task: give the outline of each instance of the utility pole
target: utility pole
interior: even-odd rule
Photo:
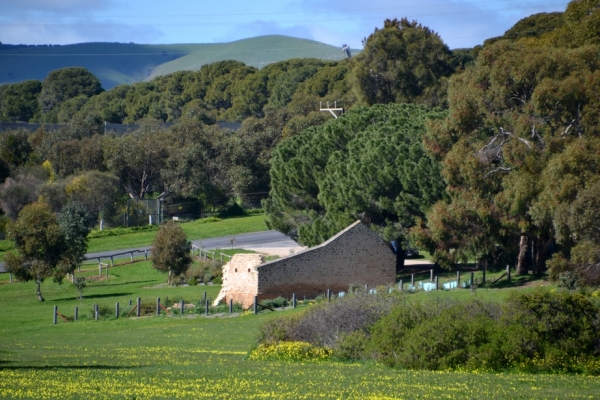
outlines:
[[[326,107],[324,108],[322,104],[322,102],[320,102],[320,111],[323,112],[330,112],[336,119],[338,118],[337,111],[338,113],[339,111],[340,115],[344,114],[344,108],[338,108],[337,105],[337,101],[334,101],[333,109],[332,107],[331,109],[329,101],[326,102]]]

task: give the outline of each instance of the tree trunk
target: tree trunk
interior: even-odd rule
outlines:
[[[516,275],[528,275],[527,255],[529,238],[523,233],[520,238],[519,252],[516,269]]]
[[[547,254],[551,246],[554,242],[554,237],[549,237],[551,238],[545,240],[545,243],[542,238],[536,238],[533,242],[533,264],[534,274],[542,274],[545,270],[546,265],[545,264],[547,258]]]
[[[37,292],[38,300],[41,302],[45,301],[41,293],[41,284],[40,280],[38,280],[36,281],[37,285]]]

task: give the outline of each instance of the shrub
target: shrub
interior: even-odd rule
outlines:
[[[400,366],[411,369],[451,369],[459,366],[473,364],[479,365],[478,350],[489,343],[496,328],[500,309],[494,305],[475,301],[438,307],[433,304],[422,303],[395,307],[390,314],[382,318],[373,328],[370,346],[377,359],[390,366]]]
[[[242,216],[246,215],[245,210],[238,204],[234,202],[225,209],[219,212],[219,217],[222,218],[233,217],[238,216]]]
[[[198,283],[197,279],[194,277],[187,279],[187,284],[191,286],[196,286]]]
[[[203,218],[196,221],[196,223],[200,224],[204,224],[208,223],[217,222],[221,221],[221,219],[217,217],[206,217],[208,218]]]
[[[285,307],[289,304],[288,300],[282,297],[278,297],[274,299],[266,299],[261,301],[260,304],[261,305],[265,307],[272,308],[280,308]]]
[[[281,342],[277,343],[265,343],[260,345],[250,353],[249,358],[252,360],[277,360],[300,361],[317,361],[324,360],[330,357],[332,353],[331,349],[315,346],[309,343],[303,342]]]
[[[333,349],[333,356],[341,360],[346,361],[357,360],[368,357],[366,353],[370,338],[363,330],[360,330],[345,334],[342,334],[339,340],[338,340],[336,348]]]
[[[267,345],[283,342],[301,342],[332,349],[332,354],[340,360],[375,359],[389,366],[413,369],[448,370],[505,370],[510,369],[539,372],[567,372],[600,374],[600,303],[594,293],[539,290],[528,293],[515,293],[501,304],[476,300],[453,302],[430,297],[426,299],[402,296],[397,290],[390,294],[385,290],[378,290],[378,294],[368,294],[358,291],[329,303],[317,304],[301,313],[269,320],[260,327],[259,343]]]
[[[114,316],[115,310],[116,309],[109,307],[111,306],[103,305],[98,305],[98,313],[99,317],[107,317]],[[92,307],[89,315],[90,315],[91,320],[95,318],[95,312],[94,307]]]
[[[347,295],[329,303],[324,301],[316,304],[308,310],[288,320],[275,319],[267,322],[261,337],[268,341],[275,341],[282,340],[308,342],[317,346],[334,348],[340,336],[349,333],[359,330],[368,330],[376,321],[389,312],[391,305],[400,300],[401,296],[398,292],[389,294],[387,290],[378,290],[378,294],[367,294],[363,291]]]
[[[78,295],[78,299],[81,300],[83,299],[83,290],[87,287],[86,278],[83,276],[75,276],[72,283],[76,289]]]
[[[149,231],[155,231],[159,230],[159,227],[155,225],[144,225],[140,226],[136,226],[124,228],[125,227],[116,228],[101,230],[93,230],[88,234],[88,238],[99,238],[113,236],[118,236],[133,233]]]

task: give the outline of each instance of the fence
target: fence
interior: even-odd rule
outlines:
[[[217,253],[213,251],[206,250],[196,245],[192,244],[191,248],[191,252],[192,256],[196,256],[196,251],[198,252],[198,256],[201,261],[208,261],[209,259],[216,262],[218,257],[220,262],[223,262],[224,258],[231,260],[232,256],[219,252],[217,258]]]
[[[254,314],[258,314],[261,309],[275,311],[276,306],[286,307],[289,303],[293,309],[297,307],[298,302],[295,292],[292,296],[291,302],[283,299],[280,305],[276,303],[278,299],[259,302],[258,296],[254,296],[254,302],[250,307],[244,310],[240,304],[234,304],[231,298],[229,304],[213,306],[205,290],[203,298],[196,303],[192,302],[186,302],[183,298],[176,301],[169,301],[168,296],[163,304],[158,297],[155,303],[143,302],[139,296],[134,305],[130,299],[127,308],[121,308],[120,303],[115,303],[114,318],[129,317],[134,316],[138,317],[150,315],[159,315],[163,312],[168,315],[173,316],[177,315],[182,316],[193,314],[202,314],[207,317],[214,314],[237,313],[252,309]],[[440,290],[439,276],[434,275],[434,269],[420,273],[411,274],[411,281],[406,288],[411,291],[421,290],[426,291]],[[441,284],[444,290],[456,289],[460,287],[473,289],[476,285],[475,272],[470,272],[470,279],[461,282],[461,272],[457,270],[456,280],[450,280]],[[107,316],[107,308],[100,309],[95,303],[92,310],[92,316],[95,321]],[[70,318],[60,313],[56,304],[53,308],[53,324],[57,324],[58,317],[67,322],[71,322]],[[505,277],[511,281],[511,268],[507,265],[506,270],[502,275],[492,282],[492,285]],[[415,276],[426,273],[430,275],[429,281],[419,281],[415,286]],[[328,288],[324,294],[324,299],[330,301],[335,296]],[[200,255],[208,253],[212,253],[214,258],[215,252],[208,252],[193,245],[192,252],[196,249],[200,251]],[[74,312],[73,321],[79,321],[79,309],[76,305]],[[106,267],[106,273],[108,278],[108,264],[99,263],[99,274],[102,275],[102,267]],[[376,294],[376,290],[365,285],[365,293]],[[402,278],[398,283],[398,289],[403,292],[405,288]],[[344,297],[346,293],[342,291],[337,293],[337,297]],[[481,279],[485,284],[485,270]],[[387,288],[390,292],[395,289]],[[125,252],[124,255],[132,252]]]

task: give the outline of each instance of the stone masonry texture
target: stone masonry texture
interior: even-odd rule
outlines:
[[[289,299],[295,293],[299,299],[312,298],[325,293],[328,289],[334,293],[348,290],[349,285],[353,283],[373,287],[380,285],[395,283],[395,255],[388,244],[361,222],[357,221],[327,241],[320,245],[287,257],[262,264],[262,255],[235,254],[231,261],[223,267],[223,287],[215,304],[224,299],[242,303],[245,309],[253,304],[255,294],[260,300],[281,296]]]

